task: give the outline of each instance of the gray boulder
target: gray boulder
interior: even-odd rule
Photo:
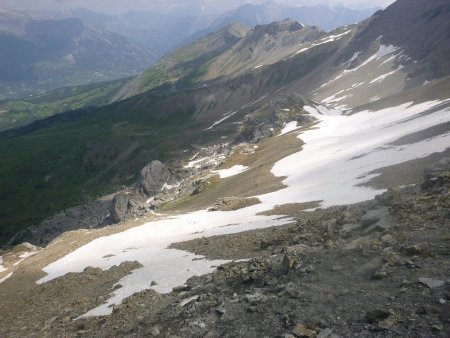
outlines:
[[[127,195],[123,193],[118,193],[120,194],[115,195],[112,202],[110,212],[112,220],[117,223],[122,221],[125,217],[127,213],[128,209],[128,207],[129,199]]]
[[[139,190],[148,196],[152,196],[159,193],[164,184],[168,181],[171,175],[170,171],[168,169],[164,164],[157,160],[155,160],[146,165],[142,170],[139,183]]]

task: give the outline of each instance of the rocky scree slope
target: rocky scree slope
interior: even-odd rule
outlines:
[[[103,337],[117,336],[128,337],[157,336],[176,337],[257,337],[264,335],[279,337],[343,337],[351,335],[389,337],[393,335],[446,337],[450,329],[447,316],[450,298],[448,292],[448,272],[442,267],[448,265],[449,214],[450,159],[446,158],[426,169],[423,184],[390,190],[373,200],[353,205],[319,209],[314,212],[295,211],[297,221],[289,225],[244,233],[202,239],[174,245],[180,248],[200,253],[209,258],[248,258],[248,261],[230,263],[219,267],[215,273],[191,278],[184,286],[174,289],[171,294],[161,295],[151,290],[137,293],[115,308],[111,316],[73,320],[89,307],[88,297],[66,305],[45,325],[40,325],[39,333],[54,336],[61,335]],[[64,276],[40,288],[69,286],[77,280],[102,278],[100,269],[89,269],[82,273]],[[6,332],[12,337],[23,334],[11,328]],[[38,306],[40,300],[30,293],[26,296]]]

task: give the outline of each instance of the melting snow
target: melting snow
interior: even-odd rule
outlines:
[[[200,163],[209,159],[208,157],[203,157],[205,158],[201,158],[197,160],[191,161],[186,165],[185,164],[184,168],[195,168],[200,167]]]
[[[248,167],[241,165],[236,165],[228,169],[226,169],[211,171],[213,173],[219,174],[220,178],[225,178],[233,176],[241,173],[249,169],[248,168]]]
[[[230,112],[225,114],[224,117],[219,120],[215,122],[209,127],[203,130],[210,130],[217,125],[236,114],[239,111],[233,111],[235,112]]]
[[[339,39],[343,36],[351,32],[351,30],[349,30],[345,32],[340,34],[327,36],[328,37],[322,38],[320,41],[322,42],[314,43],[309,47],[303,48],[295,53],[292,57],[301,53],[314,47],[331,42],[335,41]]]
[[[278,136],[281,136],[297,129],[301,127],[298,125],[297,121],[292,121],[286,124],[285,125]]]
[[[271,209],[276,205],[322,200],[322,207],[360,202],[372,198],[383,191],[360,185],[376,175],[367,174],[380,168],[401,163],[447,149],[450,144],[450,132],[415,143],[398,146],[386,146],[401,137],[450,121],[450,107],[444,107],[438,100],[416,104],[408,103],[376,111],[365,111],[346,116],[338,111],[321,106],[303,108],[319,119],[316,126],[298,135],[305,143],[301,151],[285,158],[275,164],[272,171],[276,176],[286,176],[284,189],[257,197],[262,203],[250,207],[228,212],[217,211],[213,212],[199,211],[151,222],[124,232],[96,239],[44,268],[47,276],[37,282],[42,283],[64,275],[69,272],[81,272],[87,265],[107,269],[124,261],[139,261],[143,266],[118,281],[124,287],[114,290],[113,296],[104,304],[90,311],[85,315],[103,315],[111,313],[113,304],[117,304],[135,292],[150,288],[163,293],[170,292],[173,287],[184,284],[189,277],[213,271],[215,266],[225,261],[193,260],[201,257],[187,252],[166,248],[172,243],[201,237],[232,233],[290,223],[292,219],[275,216],[255,216],[260,212]],[[109,254],[116,255],[107,259],[101,258]],[[151,281],[156,281],[158,285],[150,286]]]
[[[13,273],[12,272],[10,273],[4,277],[0,279],[0,284],[4,282],[6,280],[11,277]]]
[[[358,57],[361,53],[359,50],[357,53],[356,51],[353,55],[346,63],[351,63],[358,58]]]
[[[27,252],[23,253],[19,256],[20,260],[19,260],[12,265],[16,266],[19,265],[22,261],[31,256],[35,255],[37,252],[38,251],[35,251],[31,252]]]
[[[0,273],[5,271],[7,270],[3,265],[3,258],[4,257],[0,256]]]
[[[334,78],[327,82],[321,85],[320,88],[322,88],[327,86],[350,73],[352,73],[372,62],[380,59],[388,55],[390,55],[398,51],[400,47],[396,47],[392,45],[380,45],[380,46],[377,52],[364,61],[363,63],[356,67],[351,69],[346,69],[340,74]],[[388,61],[389,60],[384,60],[383,64]],[[392,56],[395,58],[397,55]]]
[[[392,75],[403,68],[403,66],[399,66],[398,68],[388,73],[382,75],[376,78],[371,81],[370,80],[370,84],[372,84],[377,82],[381,82],[387,77]]]

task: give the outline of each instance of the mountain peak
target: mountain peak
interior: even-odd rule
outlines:
[[[255,31],[259,30],[263,30],[266,33],[270,35],[276,35],[281,32],[292,32],[297,31],[303,28],[304,26],[298,22],[294,20],[290,19],[284,19],[286,20],[273,22],[267,25],[259,25],[255,27]]]

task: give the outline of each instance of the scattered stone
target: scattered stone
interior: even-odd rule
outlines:
[[[244,296],[244,300],[253,305],[263,302],[267,299],[267,297],[257,292],[256,293]]]
[[[198,300],[199,296],[197,295],[193,295],[195,296],[189,297],[180,302],[179,306],[182,307],[184,307],[189,304],[193,302]]]
[[[374,209],[376,210],[371,210],[364,215],[361,219],[361,224],[363,228],[367,228],[369,226],[378,222],[382,219],[390,215],[389,210],[387,207],[383,207],[385,208]]]
[[[180,286],[175,287],[171,290],[173,290],[173,292],[180,292],[187,291],[191,288],[187,285],[182,285]]]
[[[419,278],[419,282],[427,286],[432,289],[441,287],[445,285],[445,281],[431,278]]]
[[[377,309],[378,310],[369,311],[367,312],[365,317],[367,322],[370,324],[378,324],[378,322],[385,320],[391,316],[391,312],[389,311]]]
[[[286,274],[293,270],[297,269],[300,265],[300,261],[298,257],[286,254],[285,253],[282,263],[284,271]]]
[[[443,325],[433,325],[432,328],[434,331],[442,331],[443,329]]]
[[[317,336],[317,338],[329,338],[332,334],[333,333],[331,329],[327,328],[322,330],[321,330]]]
[[[388,234],[386,234],[381,237],[381,241],[385,243],[390,243],[394,241],[394,237],[393,239],[392,235]]]
[[[393,253],[388,253],[390,254],[385,255],[382,260],[390,266],[394,266],[399,265],[401,261],[399,257]]]
[[[317,333],[314,331],[301,324],[297,324],[292,331],[292,332],[296,337],[303,338],[313,338],[317,336]]]
[[[403,252],[404,252],[408,255],[412,255],[410,256],[416,255],[427,256],[431,256],[431,253],[422,245],[414,245],[412,246],[411,246],[403,248]]]
[[[342,270],[342,266],[340,265],[336,265],[332,266],[331,270],[334,271],[338,271]]]
[[[155,326],[151,328],[149,332],[151,336],[155,336],[155,337],[159,335],[160,335],[160,329],[156,326]]]

